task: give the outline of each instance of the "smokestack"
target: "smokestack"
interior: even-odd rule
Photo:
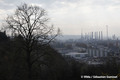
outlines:
[[[98,32],[96,32],[96,38],[98,41]]]
[[[106,25],[106,29],[107,39],[108,41],[108,25]]]
[[[81,27],[81,40],[83,38],[83,34],[82,29]]]
[[[85,40],[87,40],[87,34],[85,32]]]
[[[101,40],[100,30],[99,33],[99,40]]]
[[[92,39],[93,41],[93,31],[91,35]]]
[[[88,41],[89,39],[89,31],[88,33]]]
[[[91,40],[91,32],[89,32],[89,40]]]
[[[103,40],[103,34],[101,30],[101,40]]]
[[[96,31],[95,33],[95,41],[96,39]]]

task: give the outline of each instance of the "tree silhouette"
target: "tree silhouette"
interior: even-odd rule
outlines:
[[[56,34],[54,29],[53,26],[49,26],[47,25],[48,23],[49,18],[47,18],[47,14],[45,10],[41,8],[41,7],[24,4],[22,5],[17,7],[16,11],[15,11],[14,15],[11,15],[7,17],[6,21],[8,25],[7,28],[12,32],[12,36],[21,35],[23,38],[24,42],[22,42],[23,46],[23,48],[26,52],[27,58],[26,56],[26,60],[28,65],[28,76],[30,80],[31,78],[31,73],[32,65],[37,61],[43,56],[46,54],[42,51],[43,47],[46,48],[44,47],[50,43],[50,42],[54,40],[56,36],[60,33],[60,29],[59,28],[56,32]],[[39,47],[38,45],[39,43]]]

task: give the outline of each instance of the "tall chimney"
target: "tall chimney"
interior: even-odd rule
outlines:
[[[106,25],[106,29],[107,39],[108,41],[108,25]]]
[[[91,34],[92,39],[93,41],[93,31]]]
[[[95,32],[95,39],[97,39],[97,32]]]
[[[99,41],[101,38],[100,39],[101,34],[100,36],[100,30],[99,33]]]
[[[98,32],[96,32],[96,38],[98,41]]]
[[[103,40],[103,34],[101,30],[101,40]]]

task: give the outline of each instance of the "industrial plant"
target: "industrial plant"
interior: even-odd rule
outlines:
[[[81,36],[80,34],[79,39],[74,39],[74,35],[73,38],[63,41],[64,40],[59,41],[61,40],[56,41],[56,43],[52,43],[51,45],[60,53],[65,57],[72,58],[73,58],[78,61],[80,62],[84,62],[91,65],[93,64],[96,65],[100,64],[104,64],[107,59],[108,58],[112,57],[116,57],[118,60],[119,63],[120,61],[120,42],[119,38],[114,35],[111,37],[107,36],[109,35],[108,32],[108,26],[106,26],[106,35],[103,34],[103,31],[90,32],[86,33],[81,33]]]

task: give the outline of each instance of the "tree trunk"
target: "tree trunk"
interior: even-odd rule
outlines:
[[[31,71],[32,67],[30,55],[30,52],[28,50],[27,54],[27,58],[28,70],[28,79],[31,80],[32,76],[31,74],[33,73]]]

